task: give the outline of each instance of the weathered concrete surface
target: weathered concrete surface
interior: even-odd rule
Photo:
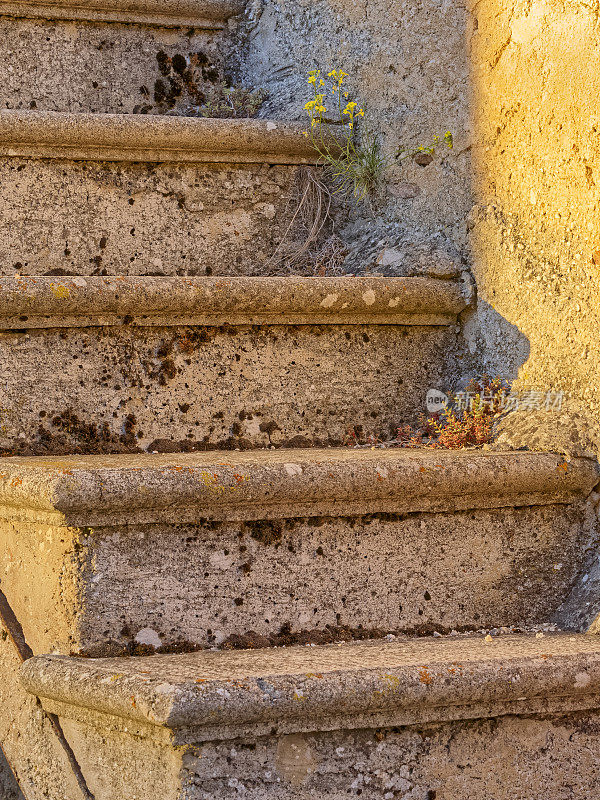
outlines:
[[[303,132],[305,125],[301,123],[247,119],[192,118],[166,115],[73,113],[49,111],[3,110],[0,114],[0,155],[41,159],[64,159],[115,162],[228,163],[315,164],[319,155]]]
[[[411,258],[383,266],[379,260],[387,250],[407,250],[409,257],[417,246],[434,243],[458,258],[468,258],[468,242],[465,218],[472,204],[470,155],[471,139],[469,60],[466,39],[470,15],[463,0],[447,3],[424,0],[315,0],[269,0],[250,5],[248,26],[240,29],[240,42],[233,55],[240,61],[239,75],[269,90],[271,95],[260,114],[300,119],[304,116],[303,105],[312,95],[306,80],[308,70],[317,66],[326,71],[338,67],[349,73],[347,88],[366,109],[369,126],[379,135],[383,153],[393,157],[400,147],[412,148],[429,142],[434,135],[452,131],[456,142],[453,151],[440,147],[433,161],[424,167],[409,159],[388,169],[379,195],[374,199],[375,220],[358,207],[348,220],[341,217],[339,229],[350,243],[349,269],[369,265],[388,274],[403,274]]]
[[[554,800],[570,797],[584,800],[600,782],[596,754],[599,726],[597,713],[583,711],[600,703],[600,664],[597,637],[556,637],[534,638],[502,637],[489,643],[484,638],[318,648],[290,648],[267,653],[197,654],[187,656],[89,661],[46,657],[29,661],[23,669],[26,685],[49,699],[44,704],[60,712],[80,762],[100,800],[115,800],[123,795],[141,800],[147,773],[155,791],[157,776],[166,772],[161,797],[200,800],[240,797],[284,799],[355,796],[374,798],[400,795],[468,800],[509,799],[542,794]],[[163,725],[173,730],[175,747],[156,742]],[[110,770],[110,763],[127,764],[127,770]],[[167,771],[163,766],[168,753],[174,758]]]
[[[87,650],[111,642],[121,648],[148,628],[155,642],[171,646],[182,639],[206,646],[249,630],[268,635],[288,622],[294,630],[340,624],[397,630],[426,625],[443,627],[541,623],[547,621],[569,592],[579,570],[581,549],[588,545],[588,526],[580,497],[598,477],[591,461],[561,463],[560,457],[537,454],[442,454],[427,452],[330,450],[198,456],[37,459],[4,459],[1,472],[3,588],[34,652]],[[457,513],[455,508],[476,509],[488,506],[493,510]],[[407,514],[420,509],[450,512]]]
[[[590,436],[598,442],[600,411],[599,279],[598,174],[600,150],[597,133],[597,101],[600,90],[600,76],[595,66],[598,52],[597,7],[580,2],[559,3],[548,0],[518,3],[509,0],[487,0],[473,5],[470,44],[474,98],[476,206],[470,216],[475,275],[481,303],[477,318],[482,334],[473,336],[472,345],[479,348],[496,330],[500,335],[507,323],[518,328],[529,347],[526,360],[508,344],[486,354],[488,365],[499,372],[518,371],[517,388],[563,389],[569,397],[567,410],[587,418]],[[492,306],[496,321],[484,313]]]
[[[14,17],[50,19],[137,23],[161,26],[173,26],[198,28],[207,27],[221,27],[230,16],[241,13],[244,4],[238,0],[132,0],[83,0],[59,0],[53,3],[42,0],[3,0],[0,4],[0,15]]]
[[[0,332],[0,362],[6,383],[0,385],[0,445],[6,454],[135,452],[138,448],[164,452],[278,446],[303,447],[337,445],[374,436],[386,440],[395,435],[399,423],[416,420],[429,388],[443,381],[445,351],[452,346],[457,334],[447,327],[380,325],[229,326],[224,319],[221,327],[167,327],[58,328]]]
[[[547,797],[553,800],[585,800],[600,787],[596,751],[600,727],[597,712],[540,718],[510,717],[466,723],[450,723],[417,728],[385,729],[301,735],[259,740],[254,747],[244,747],[244,742],[206,745],[184,755],[183,796],[201,800],[237,797],[244,789],[244,796],[253,800],[312,800],[315,796],[335,800],[345,797],[358,797],[378,800],[383,797],[434,798],[441,800],[513,800],[517,798]],[[235,785],[231,785],[231,774],[238,776]]]
[[[264,272],[290,222],[293,210],[287,201],[297,175],[297,167],[257,165],[125,164],[30,160],[0,158],[0,204],[3,210],[0,243],[0,269],[3,275],[77,274],[156,275],[257,275]]]
[[[502,636],[488,641],[481,637],[453,637],[380,643],[368,642],[351,644],[222,653],[210,652],[122,659],[81,659],[49,655],[30,658],[21,669],[21,680],[28,691],[42,698],[44,706],[53,709],[59,704],[64,716],[76,718],[88,710],[114,718],[114,726],[127,721],[172,730],[175,744],[228,739],[250,735],[294,733],[315,730],[334,730],[484,718],[520,713],[551,713],[558,707],[577,709],[597,708],[600,701],[600,639],[587,635],[546,634],[541,640],[534,636]]]
[[[0,279],[0,329],[84,327],[90,326],[124,324],[142,326],[165,325],[344,324],[442,325],[456,322],[457,315],[466,307],[466,300],[456,282],[422,278],[322,278],[318,277],[230,278],[161,278],[120,276],[112,278],[18,277]]]
[[[19,686],[19,668],[21,663],[11,642],[1,628],[2,636],[0,642],[0,705],[2,712],[0,719],[0,745],[10,765],[16,773],[27,800],[44,800],[50,796],[53,800],[84,800],[73,777],[64,753],[58,744],[39,704]],[[23,795],[16,790],[14,784],[1,768],[0,789],[2,800],[24,800]]]
[[[298,518],[274,522],[167,524],[75,528],[26,522],[1,523],[5,551],[3,583],[36,651],[118,653],[135,641],[171,647],[181,640],[207,647],[252,630],[263,637],[289,625],[294,632],[344,625],[382,631],[444,630],[544,623],[554,616],[580,571],[580,556],[588,538],[582,524],[581,508],[551,505],[538,508],[396,516],[387,513],[370,517]]]
[[[414,727],[398,727],[288,735],[210,743],[188,748],[184,753],[162,747],[151,740],[63,719],[99,800],[146,800],[149,790],[166,800],[235,800],[241,795],[250,800],[341,800],[348,797],[375,800],[405,797],[414,800],[508,800],[545,797],[551,800],[586,800],[600,789],[596,748],[600,727],[597,711],[549,716],[508,716],[487,720],[453,722]],[[167,755],[177,753],[178,764],[165,763]],[[165,775],[162,785],[155,783],[160,775]],[[114,763],[125,765],[123,769],[114,769]]]
[[[0,788],[1,796],[6,800],[25,800],[16,782],[15,777],[5,757],[5,755],[0,749]]]
[[[172,522],[175,507],[178,521],[280,519],[292,516],[294,510],[309,516],[333,516],[384,512],[447,511],[569,503],[586,498],[598,480],[598,465],[590,459],[566,460],[558,455],[535,453],[495,453],[478,450],[457,451],[329,448],[317,449],[162,455],[7,458],[0,460],[0,501],[7,510],[8,518],[30,511],[50,518],[65,515],[67,523],[76,525]]]
[[[216,81],[222,79],[222,47],[224,35],[193,29],[175,29],[140,27],[134,25],[58,22],[0,17],[0,74],[2,82],[2,107],[12,109],[32,109],[65,112],[130,113],[149,110],[156,114],[155,83],[162,80],[169,91],[169,84],[160,70],[159,60],[177,55],[189,59],[190,54],[203,54],[207,60],[206,76],[213,80],[203,80],[199,71],[199,90],[204,91]],[[23,4],[23,8],[34,12],[44,9],[59,12],[66,7]],[[0,4],[0,14],[10,6],[3,0]],[[78,3],[71,9],[85,11]]]

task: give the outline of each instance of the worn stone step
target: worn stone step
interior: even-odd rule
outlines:
[[[264,272],[288,228],[296,208],[291,198],[300,165],[314,164],[319,156],[303,133],[303,124],[253,119],[211,119],[125,114],[78,114],[32,111],[0,111],[0,203],[3,209],[0,248],[0,274],[178,274],[258,274]]]
[[[354,797],[450,797],[454,800],[503,800],[508,797],[585,798],[600,790],[600,777],[594,756],[600,722],[600,639],[591,635],[501,636],[489,642],[480,637],[284,648],[277,650],[89,660],[50,655],[29,659],[20,671],[26,690],[41,698],[45,709],[58,715],[95,800],[138,800],[153,795],[169,800],[243,797],[279,800]]]
[[[41,111],[124,113],[154,113],[191,101],[186,87],[193,81],[195,102],[223,79],[223,62],[227,60],[228,39],[227,20],[243,11],[243,4],[234,0],[204,0],[200,2],[158,2],[154,0],[62,0],[52,3],[0,0],[0,80],[3,91],[3,108],[35,108]]]
[[[4,379],[0,387],[0,446],[5,454],[42,455],[48,453],[153,451],[323,445],[394,436],[398,425],[424,411],[427,389],[443,385],[447,353],[456,341],[455,321],[466,302],[457,283],[425,278],[165,278],[30,277],[0,279],[0,358]]]
[[[244,4],[238,0],[57,0],[50,2],[39,0],[0,0],[0,16],[14,18],[98,22],[105,22],[152,25],[163,27],[222,28],[228,18],[243,11]]]
[[[540,623],[550,620],[574,583],[591,532],[586,528],[585,499],[600,476],[595,462],[581,458],[568,462],[554,454],[387,450],[326,449],[157,456],[126,456],[0,459],[0,500],[2,507],[2,586],[34,652],[120,651],[134,640],[167,646],[183,641],[205,646],[251,631],[266,637],[283,627],[324,630],[328,624],[384,630],[443,629]]]

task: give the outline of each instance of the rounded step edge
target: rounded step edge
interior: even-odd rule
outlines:
[[[46,709],[62,716],[93,722],[95,712],[122,726],[137,722],[149,730],[163,728],[175,733],[174,744],[270,734],[275,724],[277,734],[322,730],[350,729],[496,717],[508,714],[542,714],[600,708],[600,638],[588,634],[560,634],[532,635],[503,635],[487,642],[482,636],[352,643],[306,647],[117,658],[84,659],[57,655],[39,655],[25,662],[19,675],[27,691],[41,698]]]
[[[136,114],[77,113],[65,112],[21,110],[1,110],[0,115],[0,156],[26,158],[126,162],[195,163],[233,163],[316,164],[320,157],[307,136],[304,123],[256,119],[228,119]],[[334,147],[336,140],[336,126],[324,127],[324,135]]]
[[[467,304],[457,282],[421,277],[397,278],[372,277],[124,277],[24,277],[0,277],[0,330],[121,325],[149,326],[202,325],[206,326],[328,324],[451,325]]]
[[[275,519],[303,516],[345,516],[385,513],[433,512],[571,503],[585,499],[599,481],[600,467],[594,459],[580,458],[568,460],[558,454],[526,451],[502,452],[475,450],[453,451],[394,448],[348,448],[326,448],[199,452],[188,454],[152,454],[96,456],[6,457],[0,459],[0,516],[5,519],[60,519],[66,524],[85,526],[135,524],[206,519],[220,521]]]
[[[231,17],[242,13],[245,5],[241,0],[58,0],[47,2],[36,0],[0,0],[0,16],[34,19],[135,24],[158,27],[187,27],[199,29],[216,30],[224,28],[227,20]]]

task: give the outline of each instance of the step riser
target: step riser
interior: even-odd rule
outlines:
[[[535,718],[506,716],[491,720],[461,721],[421,727],[385,728],[253,739],[203,745],[180,754],[179,770],[174,751],[160,749],[160,745],[65,720],[64,725],[93,791],[100,800],[143,800],[152,794],[168,800],[235,800],[242,795],[250,800],[313,800],[316,796],[330,800],[353,797],[369,800],[397,797],[449,800],[503,800],[520,797],[557,799],[591,797],[600,790],[600,780],[594,759],[590,754],[596,751],[600,717],[596,711]]]
[[[298,168],[281,166],[203,166],[168,164],[121,164],[0,158],[0,203],[3,209],[3,226],[0,247],[1,275],[13,275],[16,271],[26,275],[61,274],[184,275],[210,275],[261,274],[288,227],[293,209],[286,203]]]
[[[416,418],[429,388],[442,385],[444,353],[454,346],[455,334],[447,327],[376,325],[295,326],[265,325],[228,328],[208,327],[130,327],[38,330],[0,333],[0,361],[5,382],[0,389],[1,426],[0,446],[10,453],[123,452],[137,448],[158,450],[211,449],[344,443],[350,440],[347,433],[359,425],[363,436],[391,437],[399,423]]]
[[[0,17],[0,79],[3,89],[3,108],[60,111],[114,113],[164,112],[170,103],[158,105],[155,96],[155,83],[161,79],[169,92],[171,72],[166,77],[159,69],[157,54],[178,55],[189,59],[190,54],[203,54],[207,60],[206,74],[211,80],[202,79],[200,72],[198,87],[203,92],[222,77],[223,34],[218,32],[144,27],[135,25],[59,22],[50,22]]]
[[[562,601],[578,571],[578,557],[584,543],[580,504],[470,512],[348,518],[315,518],[241,524],[157,525],[80,529],[23,522],[3,525],[4,549],[3,586],[35,652],[82,650],[110,640],[126,646],[144,627],[154,630],[166,645],[182,640],[207,645],[253,630],[260,634],[276,633],[287,622],[295,630],[341,624],[356,627],[411,630],[427,624],[449,629],[466,625],[474,628],[546,622]]]

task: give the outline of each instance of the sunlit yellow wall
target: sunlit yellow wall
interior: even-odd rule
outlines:
[[[597,0],[588,3],[551,0],[483,0],[473,4],[469,46],[472,68],[474,131],[474,189],[476,204],[470,215],[472,253],[480,300],[479,312],[472,322],[473,333],[479,324],[484,337],[495,338],[485,328],[502,317],[518,329],[529,342],[529,355],[519,371],[520,385],[560,388],[573,395],[572,405],[600,420],[600,229],[599,206],[600,166],[600,26]],[[496,339],[498,362],[502,363],[502,336]],[[514,355],[508,343],[504,355],[508,363]]]

